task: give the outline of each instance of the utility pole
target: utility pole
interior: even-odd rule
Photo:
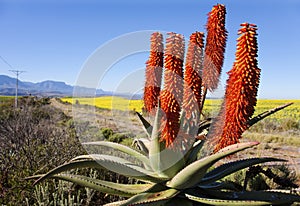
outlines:
[[[13,70],[8,70],[12,72],[16,75],[16,84],[15,99],[15,108],[19,107],[18,106],[18,79],[20,74],[25,72],[27,71]]]

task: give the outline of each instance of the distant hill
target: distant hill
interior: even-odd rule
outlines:
[[[71,96],[73,95],[73,91],[75,87],[67,84],[65,82],[53,81],[49,80],[36,83],[28,82],[24,82],[19,80],[18,83],[18,94],[21,95],[25,95],[48,96]],[[0,75],[0,95],[15,95],[16,79],[5,75]],[[80,87],[76,87],[76,90],[78,94],[78,96],[94,96],[95,94],[95,90],[90,88]],[[111,92],[106,92],[100,89],[96,89],[96,95],[98,96],[111,94]]]

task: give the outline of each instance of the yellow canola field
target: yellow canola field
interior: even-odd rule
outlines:
[[[108,109],[120,110],[124,111],[133,110],[140,112],[142,111],[143,104],[142,100],[131,100],[120,97],[108,96],[102,96],[104,97],[88,98],[71,98],[73,97],[67,98],[61,98],[62,101],[67,102],[74,104],[76,103],[76,100],[79,104],[86,105],[91,105],[95,106],[99,108]]]
[[[120,110],[124,111],[133,110],[140,112],[142,111],[143,104],[142,100],[129,100],[121,97],[103,96],[105,97],[87,98],[62,98],[62,101],[68,102],[74,104],[76,103],[76,101],[80,104],[92,105],[100,108]],[[255,115],[274,108],[279,106],[290,102],[294,102],[294,104],[270,116],[269,118],[279,119],[283,119],[290,118],[300,121],[300,100],[269,100],[259,99],[255,111]],[[206,99],[204,107],[204,112],[214,116],[218,113],[222,100],[218,99]]]

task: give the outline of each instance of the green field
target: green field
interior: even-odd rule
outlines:
[[[8,100],[10,100],[16,97],[12,96],[0,96],[0,103],[2,103]]]

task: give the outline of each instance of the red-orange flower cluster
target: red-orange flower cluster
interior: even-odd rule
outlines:
[[[202,80],[201,76],[202,68],[203,54],[203,50],[204,42],[203,44],[204,33],[200,32],[194,32],[190,37],[188,49],[186,57],[185,67],[184,82],[184,92],[182,108],[185,113],[185,119],[189,122],[193,122],[193,126],[197,125],[199,120],[201,104],[201,94]]]
[[[146,112],[154,114],[153,113],[155,112],[155,108],[158,106],[158,102],[160,91],[162,75],[163,59],[163,37],[161,33],[157,32],[156,32],[151,35],[151,43],[150,54],[149,58],[146,63],[145,81],[144,94],[144,107],[146,111]]]
[[[257,51],[256,26],[252,24],[244,23],[238,33],[240,36],[238,39],[236,57],[232,70],[228,72],[229,78],[227,84],[224,102],[224,107],[220,114],[224,117],[218,119],[225,121],[222,130],[222,134],[215,148],[215,152],[229,145],[237,143],[242,134],[248,127],[247,123],[253,114],[257,99],[256,99],[260,75],[260,70],[257,65]]]
[[[166,41],[165,56],[164,63],[165,67],[164,78],[164,88],[161,92],[160,96],[160,100],[161,108],[165,114],[162,119],[163,124],[161,124],[165,126],[161,129],[161,141],[165,141],[167,147],[171,145],[178,134],[179,130],[179,120],[182,101],[183,83],[183,62],[185,46],[184,43],[184,38],[182,35],[174,33],[169,33]]]
[[[213,7],[211,11],[208,15],[208,19],[206,27],[207,29],[207,33],[205,51],[203,67],[203,76],[202,78],[203,84],[207,89],[211,91],[215,90],[218,86],[219,79],[221,72],[223,64],[227,37],[227,32],[225,28],[225,21],[226,9],[224,5],[218,4]]]

